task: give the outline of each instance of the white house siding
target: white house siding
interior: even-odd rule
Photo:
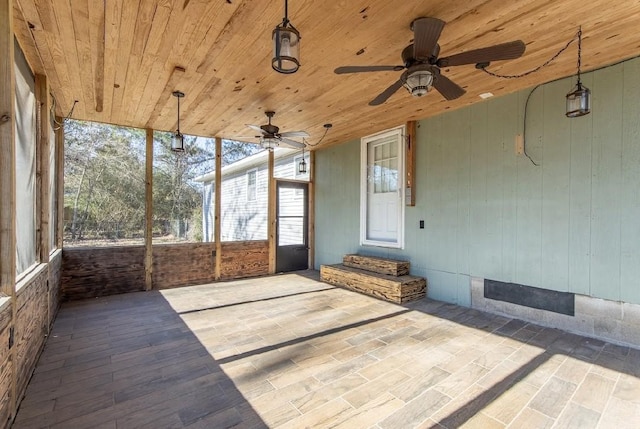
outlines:
[[[214,182],[205,182],[203,188],[203,241],[208,242],[214,241],[214,208],[213,210],[214,202]]]
[[[280,188],[279,193],[280,204],[279,207],[279,216],[297,216],[294,218],[280,218],[278,221],[278,245],[289,245],[304,244],[304,194],[297,189],[285,188]]]
[[[267,240],[268,221],[268,169],[266,152],[256,155],[256,163],[251,164],[239,170],[228,173],[223,169],[223,176],[221,202],[221,241]],[[214,216],[215,188],[213,180],[204,183],[203,196],[203,219],[204,241],[214,241]],[[300,154],[296,153],[274,160],[274,177],[282,179],[308,180],[308,174],[296,177],[297,166],[294,162]],[[252,170],[256,170],[256,198],[252,201],[247,201],[247,173]],[[301,198],[301,193],[291,192],[291,198]],[[304,155],[309,166],[308,154]],[[293,236],[287,236],[289,240],[293,240]]]
[[[243,171],[224,177],[221,192],[221,241],[267,240],[267,225],[268,219],[267,215],[268,193],[268,176],[267,165],[256,168],[256,198],[252,201],[247,201],[247,171]]]

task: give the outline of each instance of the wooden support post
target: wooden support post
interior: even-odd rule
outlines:
[[[147,128],[146,131],[145,174],[145,290],[149,291],[153,289],[153,248],[152,244],[153,218],[153,135],[153,129]]]
[[[214,278],[218,281],[221,277],[222,248],[221,239],[221,208],[222,168],[222,140],[220,137],[216,137],[215,142],[215,168],[214,221],[215,260],[215,273]]]
[[[38,256],[38,261],[44,263],[49,262],[50,244],[50,227],[49,223],[50,215],[50,141],[49,134],[50,130],[49,117],[50,104],[49,89],[46,76],[38,74],[35,77],[36,117],[37,121],[36,148],[36,227],[37,235],[36,252]]]
[[[309,269],[314,269],[315,257],[315,151],[310,151],[309,171],[308,200],[308,245],[309,249],[308,254],[308,263]]]
[[[11,320],[8,325],[10,332],[14,331],[17,318],[17,309],[15,285],[16,275],[16,234],[15,211],[16,201],[15,186],[16,174],[15,151],[15,86],[13,16],[13,2],[9,0],[0,0],[0,296],[9,297],[11,305]],[[10,345],[9,358],[13,363],[10,377],[8,381],[12,384],[9,389],[9,422],[14,418],[17,407],[17,392],[16,347]]]
[[[406,125],[406,194],[406,206],[415,206],[415,196],[416,192],[415,179],[416,155],[415,153],[416,147],[416,121],[408,121]]]
[[[55,131],[56,167],[56,193],[57,215],[55,229],[56,227],[56,247],[61,250],[63,246],[64,226],[64,125],[63,118],[57,116],[56,118],[57,127]]]
[[[269,151],[268,164],[268,232],[269,254],[268,274],[274,274],[276,269],[276,199],[276,182],[274,178],[274,155],[273,151]]]

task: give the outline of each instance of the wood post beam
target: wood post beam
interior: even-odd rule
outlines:
[[[0,0],[0,200],[0,291],[7,296],[15,295],[16,260],[15,235],[16,229],[14,212],[15,208],[15,84],[13,23],[12,14],[12,0]]]
[[[63,246],[64,222],[64,125],[63,118],[59,117],[56,117],[55,139],[56,159],[55,167],[56,169],[56,195],[57,213],[55,229],[56,227],[56,247],[61,250]]]
[[[0,297],[9,297],[11,305],[11,320],[8,325],[10,332],[14,331],[17,318],[17,307],[15,286],[16,274],[16,226],[14,213],[16,204],[15,183],[16,170],[15,155],[15,92],[14,40],[13,25],[13,2],[9,0],[0,0]],[[17,378],[16,363],[17,355],[15,346],[11,346],[8,352],[9,358],[13,363],[10,377],[9,420],[13,420],[17,409]]]
[[[145,290],[149,291],[153,289],[153,249],[152,245],[153,217],[153,134],[153,129],[147,127],[146,131],[145,170],[145,232],[144,236],[145,240]]]
[[[268,232],[269,254],[269,263],[268,274],[274,274],[276,269],[276,191],[276,181],[274,178],[274,152],[269,150],[268,165]]]
[[[408,194],[406,197],[406,206],[415,206],[415,199],[416,189],[415,182],[416,154],[416,121],[408,121],[406,125],[406,138],[405,142],[406,152],[406,191]]]
[[[50,135],[50,101],[48,81],[45,75],[37,74],[35,78],[36,116],[36,125],[37,129],[36,140],[36,191],[37,197],[36,202],[36,235],[37,239],[36,250],[39,262],[44,263],[49,262],[50,244],[50,227],[49,223],[50,217]]]
[[[221,208],[222,168],[222,140],[220,137],[216,137],[215,142],[215,188],[214,195],[215,199],[214,204],[214,230],[215,252],[215,279],[220,281],[221,275],[222,252],[221,235]]]
[[[315,257],[315,151],[310,151],[309,165],[308,204],[308,263],[309,269],[314,269]]]

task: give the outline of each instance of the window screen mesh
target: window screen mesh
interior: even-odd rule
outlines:
[[[16,250],[17,254],[16,267],[18,275],[26,271],[28,267],[37,262],[36,247],[36,223],[35,219],[36,201],[36,189],[35,185],[36,177],[36,114],[35,81],[24,56],[17,43],[15,43],[15,61],[16,131],[15,135],[16,183]]]

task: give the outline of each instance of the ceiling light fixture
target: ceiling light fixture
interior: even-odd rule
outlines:
[[[578,50],[577,73],[577,81],[576,85],[572,91],[566,95],[566,116],[571,118],[583,116],[590,113],[591,101],[591,91],[581,83],[581,54],[582,32],[580,26],[578,33]]]
[[[180,99],[186,95],[180,91],[175,91],[171,94],[176,97],[178,101],[178,107],[177,112],[178,116],[177,121],[177,129],[172,138],[171,150],[175,152],[180,152],[180,153],[185,151],[184,144],[184,137],[180,130]]]
[[[280,73],[287,74],[295,73],[300,66],[299,58],[300,50],[300,35],[297,29],[291,23],[288,18],[288,0],[285,1],[284,17],[282,23],[277,26],[273,31],[272,36],[274,47],[274,56],[272,60],[272,68]]]
[[[401,78],[402,85],[407,89],[412,96],[419,97],[426,95],[431,88],[434,78],[432,67],[429,65],[417,65],[410,68]]]
[[[305,160],[305,155],[304,148],[302,148],[302,158],[298,165],[298,173],[301,174],[306,174],[307,172],[307,164]]]
[[[277,147],[279,146],[279,142],[276,138],[268,137],[263,137],[261,140],[261,144],[262,148],[267,150],[272,151]]]

